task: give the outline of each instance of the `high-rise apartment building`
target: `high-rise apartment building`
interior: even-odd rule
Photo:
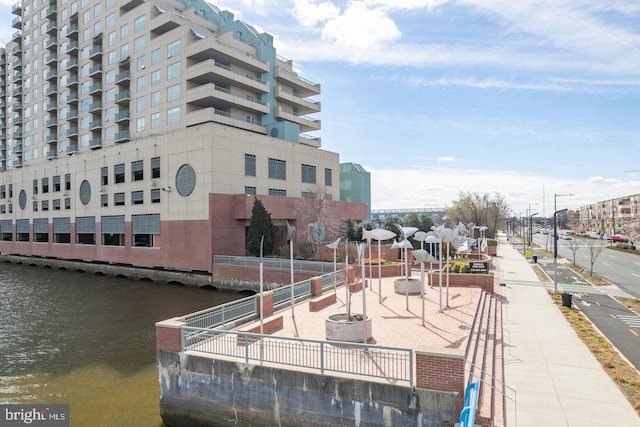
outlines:
[[[340,171],[338,154],[321,149],[321,140],[311,134],[320,129],[320,121],[313,116],[320,112],[320,86],[297,75],[291,61],[278,56],[271,37],[202,0],[25,0],[13,6],[15,32],[0,57],[0,252],[181,269],[210,270],[212,254],[245,254],[245,228],[250,220],[254,197],[259,197],[278,226],[288,221],[305,225],[318,221],[305,205],[320,196],[337,217],[364,219],[368,212],[364,204],[340,202]]]

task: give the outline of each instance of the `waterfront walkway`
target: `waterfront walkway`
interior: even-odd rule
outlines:
[[[538,279],[527,260],[501,237],[499,241],[498,257],[494,258],[496,281],[505,285],[500,287],[503,296],[504,372],[506,384],[517,392],[516,404],[507,398],[506,404],[507,426],[530,427],[547,427],[574,426],[578,427],[599,426],[624,427],[640,426],[640,419],[624,396],[588,349],[577,336],[558,308],[552,301],[545,287]]]

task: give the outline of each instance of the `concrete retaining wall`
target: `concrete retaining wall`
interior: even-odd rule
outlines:
[[[160,412],[165,424],[169,427],[246,425],[257,426],[383,426],[440,426],[453,425],[456,418],[456,400],[458,393],[413,388],[407,385],[395,385],[349,378],[341,378],[296,370],[281,369],[158,350],[157,357],[161,390]]]

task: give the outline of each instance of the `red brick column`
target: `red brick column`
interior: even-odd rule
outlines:
[[[181,332],[181,327],[185,325],[184,319],[180,317],[177,317],[165,320],[156,323],[156,349],[179,353],[182,349]]]
[[[311,287],[311,293],[312,297],[321,296],[323,292],[322,289],[322,278],[318,276],[317,276],[310,279]]]
[[[270,316],[274,314],[273,295],[273,291],[268,291],[264,292],[262,298],[264,306],[263,317],[265,318]],[[261,308],[260,305],[260,295],[256,295],[257,300],[256,304],[258,316],[260,313]]]
[[[419,349],[415,351],[416,359],[416,386],[419,388],[454,392],[458,393],[456,400],[456,409],[458,413],[462,410],[464,401],[464,352],[459,349]]]

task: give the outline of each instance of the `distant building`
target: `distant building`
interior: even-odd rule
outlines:
[[[295,73],[292,61],[277,55],[271,34],[263,33],[203,0],[18,1],[13,7],[15,33],[0,54],[0,252],[5,253],[175,269],[210,271],[213,254],[245,255],[245,232],[255,196],[261,200],[279,228],[277,244],[286,245],[286,221],[308,225],[317,219],[300,216],[312,196],[321,194],[337,218],[365,219],[368,215],[365,204],[340,202],[340,155],[321,149],[321,139],[307,134],[321,129],[321,122],[312,116],[321,111],[321,104],[313,98],[321,93],[321,87]],[[301,241],[307,238],[302,231],[295,236]]]
[[[344,201],[367,203],[368,217],[371,217],[371,183],[370,172],[366,171],[361,165],[354,163],[342,163],[340,166],[340,199]]]
[[[415,208],[411,209],[389,209],[373,210],[371,218],[376,224],[381,225],[385,217],[390,216],[404,217],[412,213],[416,213],[418,215],[424,215],[431,216],[435,224],[440,223],[445,212],[445,208]]]
[[[596,232],[600,231],[615,234],[624,221],[629,219],[640,218],[640,194],[636,194],[598,202],[583,206],[578,209],[579,213],[579,222],[581,227],[590,232]]]

